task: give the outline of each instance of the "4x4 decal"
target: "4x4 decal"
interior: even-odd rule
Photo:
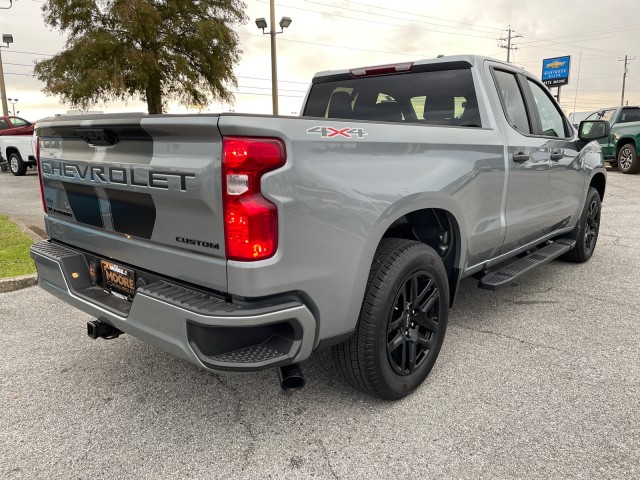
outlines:
[[[353,138],[355,137],[361,139],[368,135],[362,128],[353,128],[347,127],[339,129],[331,127],[321,126],[315,126],[307,130],[307,134],[319,134],[323,138],[333,138],[337,137],[344,138]]]

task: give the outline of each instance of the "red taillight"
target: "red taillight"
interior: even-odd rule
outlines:
[[[45,214],[47,211],[45,199],[43,183],[43,179],[41,166],[40,159],[40,139],[36,137],[35,146],[35,151],[36,163],[38,172],[40,192],[42,204]]]
[[[263,175],[284,165],[286,161],[285,146],[281,140],[268,138],[224,137],[223,142],[222,167],[222,181],[226,246],[227,259],[246,261],[259,260],[271,257],[276,252],[278,244],[278,228],[277,209],[275,205],[262,196],[260,182]]]

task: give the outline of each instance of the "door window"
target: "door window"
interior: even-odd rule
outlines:
[[[500,97],[507,120],[515,129],[522,133],[531,134],[531,128],[529,122],[525,105],[524,99],[516,78],[514,74],[498,70],[494,70],[495,79]]]
[[[617,110],[613,109],[609,109],[611,110],[607,110],[595,112],[590,115],[585,119],[587,120],[603,120],[607,121],[611,123],[615,112]]]
[[[542,130],[542,135],[552,137],[568,137],[566,130],[566,125],[563,119],[563,115],[552,100],[546,91],[536,83],[529,79],[528,82],[532,92],[537,108]]]
[[[10,117],[10,120],[14,127],[18,127],[27,126],[31,124],[27,121],[19,117]]]

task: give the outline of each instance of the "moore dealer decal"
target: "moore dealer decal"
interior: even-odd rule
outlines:
[[[362,128],[353,128],[347,127],[339,129],[337,128],[322,126],[318,126],[307,129],[307,134],[319,134],[323,138],[359,138],[361,139],[368,135]]]

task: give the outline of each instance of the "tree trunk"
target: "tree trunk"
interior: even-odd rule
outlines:
[[[159,114],[163,113],[163,107],[160,74],[156,72],[157,73],[152,74],[146,87],[145,93],[147,104],[149,114]]]

